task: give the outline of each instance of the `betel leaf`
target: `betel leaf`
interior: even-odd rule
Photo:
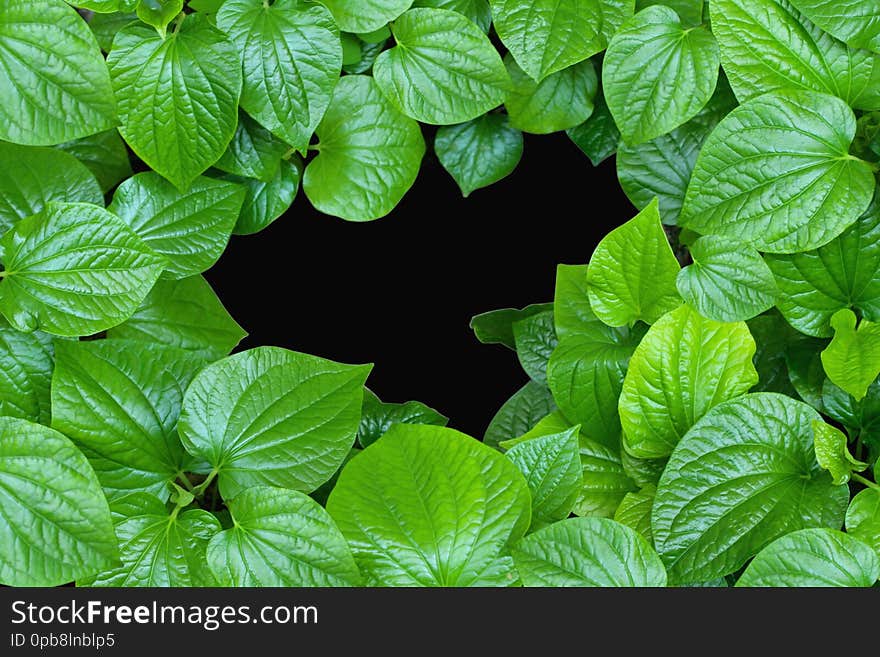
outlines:
[[[255,487],[245,490],[228,502],[234,525],[213,537],[207,550],[208,564],[220,584],[241,587],[318,586],[354,586],[360,582],[360,574],[345,539],[327,512],[307,495],[297,491],[265,487]]]
[[[870,384],[880,375],[880,324],[864,320],[857,323],[857,316],[850,309],[843,309],[836,312],[831,318],[830,323],[834,333],[832,341],[821,354],[822,363],[826,373],[831,381],[853,396],[858,401],[864,397]]]
[[[198,355],[162,345],[114,340],[97,340],[88,342],[60,341],[56,346],[56,365],[52,380],[52,426],[66,435],[84,450],[109,497],[137,491],[149,492],[165,501],[168,494],[168,484],[184,471],[191,460],[182,447],[176,428],[184,393],[195,375],[206,362]]]
[[[654,485],[648,484],[636,492],[627,493],[621,501],[619,506],[614,515],[614,520],[636,531],[645,538],[648,542],[652,542],[651,515],[656,489]]]
[[[119,101],[120,133],[135,153],[153,169],[182,190],[223,155],[235,132],[238,114],[238,101],[242,86],[241,61],[234,45],[202,14],[187,15],[174,32],[164,39],[152,28],[141,23],[129,24],[117,34],[107,61],[116,95]]]
[[[93,11],[97,13],[110,13],[126,11],[133,11],[140,0],[78,0],[74,3],[79,7]]]
[[[13,586],[57,586],[112,566],[119,557],[107,502],[87,460],[65,436],[51,429],[20,419],[0,417],[0,518],[0,583]]]
[[[614,449],[580,435],[579,446],[583,479],[583,487],[573,509],[574,513],[579,516],[613,517],[625,495],[639,488],[629,476],[624,468],[619,447]]]
[[[859,472],[867,468],[868,464],[857,460],[850,454],[847,444],[847,438],[840,430],[820,420],[814,420],[812,424],[814,435],[814,447],[817,461],[822,468],[830,472],[834,485],[843,485],[850,480],[852,472]]]
[[[102,192],[106,193],[114,187],[121,181],[132,175],[132,170],[127,149],[118,132],[114,129],[60,144],[55,147],[72,155],[89,169],[98,181]],[[98,205],[104,201],[97,201]]]
[[[869,447],[880,438],[880,384],[880,380],[875,380],[868,388],[867,395],[857,402],[854,397],[826,378],[821,387],[821,403],[822,412],[845,427],[849,436],[857,436]],[[820,364],[820,369],[824,376],[824,371]]]
[[[556,433],[562,433],[571,428],[571,424],[560,411],[556,409],[541,418],[527,431],[523,434],[515,438],[501,442],[499,446],[504,450],[508,450],[521,443],[537,437],[549,435]],[[579,438],[583,438],[582,433]]]
[[[585,122],[566,131],[567,135],[571,140],[588,157],[595,168],[617,151],[620,140],[620,133],[615,122],[608,109],[603,93],[597,93],[594,103],[595,107],[591,115]]]
[[[404,114],[424,123],[443,125],[458,123],[474,119],[503,103],[510,88],[510,80],[501,58],[485,34],[473,23],[459,13],[447,10],[422,8],[410,10],[394,22],[392,29],[397,46],[380,54],[373,66],[373,74],[380,89]]]
[[[274,179],[281,165],[283,156],[287,153],[289,147],[241,110],[235,134],[223,156],[213,166],[227,173],[268,183]]]
[[[250,178],[246,178],[233,174],[224,174],[221,178],[238,184],[244,187],[246,191],[245,199],[233,230],[234,235],[247,235],[257,233],[270,225],[290,208],[297,194],[302,174],[301,160],[297,155],[288,160],[282,160],[272,179],[268,182]]]
[[[180,280],[159,280],[141,305],[127,321],[107,331],[107,337],[113,339],[137,340],[148,343],[158,343],[198,353],[210,362],[227,355],[247,334],[229,314],[204,277],[195,276]]]
[[[443,167],[456,181],[464,197],[469,196],[473,191],[490,185],[504,178],[514,171],[523,154],[523,137],[519,130],[510,126],[508,118],[505,114],[487,114],[469,122],[438,128],[433,148]]]
[[[821,528],[800,530],[781,537],[764,548],[747,567],[737,582],[737,587],[871,587],[880,577],[880,557],[865,543],[840,531]]]
[[[606,45],[602,32],[603,4],[598,0],[490,0],[495,30],[503,44],[507,47],[520,66],[529,76],[538,81],[555,72],[582,61],[601,51]]]
[[[139,0],[136,9],[136,13],[139,19],[145,23],[152,26],[164,37],[166,34],[166,26],[180,14],[184,6],[184,0]]]
[[[506,546],[522,537],[530,523],[530,496],[526,480],[505,456],[452,429],[419,425],[397,425],[346,465],[326,507],[347,539],[368,586],[441,586],[504,585],[513,582],[512,565],[500,559]]]
[[[827,345],[827,341],[795,334],[785,351],[785,360],[791,382],[800,397],[822,413],[824,409],[823,396],[823,384],[827,380],[821,360],[821,352]]]
[[[638,486],[644,487],[650,485],[656,485],[667,463],[668,459],[664,458],[658,459],[640,459],[629,454],[621,445],[620,454],[620,458],[623,469],[626,475]]]
[[[232,498],[251,486],[268,485],[310,492],[331,477],[353,445],[360,415],[364,383],[372,366],[344,365],[313,356],[273,347],[262,347],[235,354],[200,371],[187,391],[178,428],[183,444],[191,454],[208,462],[219,477],[220,490],[224,498]]]
[[[526,433],[540,420],[555,410],[555,403],[549,390],[544,385],[529,381],[506,401],[491,420],[483,438],[483,442],[492,447],[498,447],[501,442],[513,439]]]
[[[21,418],[46,425],[50,423],[50,384],[54,365],[52,339],[38,332],[27,334],[8,328],[0,327],[0,416]]]
[[[790,378],[786,357],[790,344],[798,339],[798,335],[778,312],[770,311],[748,321],[748,326],[757,347],[753,362],[758,373],[758,383],[752,391],[778,392],[797,399],[799,395]]]
[[[331,104],[317,130],[319,155],[308,164],[303,180],[304,191],[313,205],[322,212],[354,221],[369,221],[386,215],[394,208],[415,181],[425,150],[425,144],[418,124],[402,114],[383,96],[374,80],[366,76],[344,76],[336,86]]]
[[[101,189],[92,173],[71,155],[50,148],[22,146],[0,142],[0,237],[19,220],[40,212],[48,202],[81,202],[104,206],[104,199]]]
[[[589,298],[593,310],[599,319],[610,326],[623,326],[639,320],[651,324],[664,314],[682,303],[676,288],[676,280],[680,267],[668,242],[660,220],[658,204],[655,200],[634,218],[612,231],[601,240],[592,255],[587,273]]]
[[[842,100],[829,95],[803,91],[766,94],[751,100],[732,111],[706,140],[695,165],[679,223],[701,234],[707,233],[736,237],[751,243],[759,250],[774,253],[789,253],[817,248],[835,238],[856,220],[868,206],[874,191],[875,182],[869,164],[848,155],[856,127],[855,116]]]
[[[196,178],[185,193],[180,191],[153,171],[136,174],[119,186],[108,209],[130,226],[153,251],[167,257],[168,264],[162,277],[178,279],[199,274],[214,265],[225,249],[245,198],[245,190],[240,185],[204,177]]]
[[[531,530],[537,529],[568,517],[574,507],[583,486],[582,466],[579,456],[578,438],[579,428],[574,427],[562,433],[540,436],[517,444],[508,451],[507,455],[525,477],[531,494],[532,509]]]
[[[606,45],[619,30],[624,23],[633,16],[636,10],[636,0],[598,0],[600,7],[602,16],[601,29],[601,35]]]
[[[217,25],[225,31],[242,54],[244,79],[240,106],[266,128],[297,150],[304,152],[330,101],[342,67],[342,50],[338,29],[331,14],[324,6],[297,0],[276,0],[271,4],[258,0],[226,0],[217,14]]]
[[[558,344],[554,328],[553,311],[546,311],[517,321],[513,325],[513,329],[517,354],[520,364],[533,381],[543,384],[547,384],[547,365],[551,355]]]
[[[101,208],[79,203],[50,203],[39,213],[22,220],[0,239],[0,260],[6,268],[0,277],[0,311],[16,329],[26,331],[38,329],[60,336],[84,336],[105,330],[127,319],[139,305],[163,270],[166,260],[153,252],[125,223]]]
[[[829,475],[817,464],[813,448],[812,420],[820,420],[818,413],[808,405],[774,393],[754,393],[739,397],[716,406],[694,425],[677,445],[659,482],[652,514],[652,528],[656,547],[674,581],[706,581],[735,572],[748,560],[776,538],[796,530],[815,527],[840,527],[849,498],[847,486],[834,486]]]
[[[645,539],[632,529],[612,520],[600,518],[574,518],[555,523],[526,537],[515,544],[511,550],[519,574],[525,586],[622,587],[665,587],[667,578],[663,563]]]
[[[117,33],[128,24],[138,20],[137,14],[133,11],[117,12],[107,14],[97,13],[92,16],[88,22],[88,25],[95,37],[102,51],[108,53],[112,48],[113,41]]]
[[[872,321],[880,321],[880,202],[875,198],[867,212],[837,238],[816,250],[788,255],[768,255],[765,260],[775,276],[780,291],[779,310],[789,323],[800,332],[817,337],[829,337],[832,333],[830,318],[840,309],[851,307]]]
[[[208,511],[197,509],[168,511],[164,502],[149,493],[137,492],[113,501],[110,507],[120,548],[122,563],[117,567],[103,570],[90,577],[82,577],[77,580],[78,586],[99,587],[196,587],[217,585],[208,568],[205,555],[209,540],[222,529],[218,520]]]
[[[635,8],[637,12],[642,10],[647,7],[655,5],[663,5],[673,9],[679,16],[683,24],[690,26],[698,25],[703,22],[704,4],[704,0],[636,0]]]
[[[561,339],[574,335],[580,335],[594,331],[595,324],[600,324],[590,306],[587,283],[587,267],[583,265],[569,265],[562,264],[557,265],[553,307],[554,315],[554,323],[557,336]]]
[[[588,60],[549,75],[537,83],[523,71],[509,54],[504,61],[512,82],[512,88],[504,104],[512,126],[526,132],[536,134],[546,134],[574,127],[584,122],[593,111],[598,81],[592,62]]]
[[[483,32],[489,32],[492,21],[492,16],[490,6],[488,0],[415,0],[412,7],[422,7],[444,9],[455,11],[463,15],[480,27]]]
[[[353,33],[367,33],[381,28],[402,14],[413,4],[412,0],[321,0],[321,3],[331,11],[336,22],[343,31]]]
[[[471,320],[470,325],[479,341],[484,344],[499,344],[516,351],[516,347],[513,326],[516,322],[553,309],[553,303],[547,304],[532,304],[521,309],[507,308],[491,311],[474,316]]]
[[[107,70],[94,36],[74,9],[61,0],[6,0],[0,7],[0,140],[33,145],[53,145],[106,130],[116,125],[116,105]]]
[[[637,144],[667,133],[692,118],[707,104],[715,89],[720,61],[718,45],[706,27],[684,29],[677,14],[668,7],[657,5],[643,10],[627,21],[610,42],[603,64],[603,84],[606,101],[625,143]]]
[[[880,61],[872,53],[849,47],[814,26],[785,0],[712,0],[711,5],[712,27],[720,45],[724,67],[740,102],[770,91],[806,89],[836,95],[853,107],[861,109],[877,109],[880,97],[872,87]]]
[[[694,263],[678,272],[677,287],[683,299],[706,317],[721,322],[734,322],[748,320],[773,307],[779,294],[773,274],[758,252],[748,245],[731,238],[708,235],[695,240],[688,248]]]
[[[846,513],[845,522],[847,533],[871,546],[880,557],[880,490],[873,488],[868,488],[857,494],[852,500]]]
[[[746,392],[759,381],[752,359],[757,348],[745,322],[725,323],[705,318],[688,305],[683,305],[659,319],[650,329],[632,354],[620,397],[619,407],[626,451],[639,458],[659,458],[668,456],[679,441],[697,421],[716,405]]]
[[[415,401],[411,401],[403,403],[384,403],[373,393],[367,389],[364,393],[360,424],[358,430],[358,442],[363,447],[367,447],[380,438],[395,424],[424,424],[440,426],[446,426],[448,418],[422,403]]]
[[[875,52],[880,52],[880,10],[874,0],[793,0],[793,4],[801,10],[811,20],[820,27],[853,47],[866,48]]]

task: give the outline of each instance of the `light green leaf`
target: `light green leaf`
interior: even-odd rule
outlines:
[[[369,221],[386,215],[394,208],[415,181],[425,150],[425,144],[418,124],[397,111],[383,95],[372,78],[365,76],[344,76],[336,87],[332,102],[316,132],[320,139],[318,156],[309,163],[303,179],[304,190],[312,204],[321,212],[353,221]]]
[[[775,393],[756,393],[742,396],[718,405],[697,422],[677,445],[659,482],[652,514],[652,528],[656,547],[672,580],[683,582],[706,581],[735,572],[748,560],[776,538],[796,530],[815,527],[840,528],[849,497],[846,486],[834,486],[829,475],[817,464],[813,447],[812,421],[821,419],[817,412],[805,404]]]
[[[207,553],[208,564],[219,583],[239,587],[322,586],[353,586],[359,584],[360,576],[349,546],[328,513],[311,498],[297,491],[265,487],[255,487],[243,491],[228,503],[234,523],[233,527],[220,532],[211,540]]]
[[[0,327],[0,416],[20,418],[46,425],[50,423],[50,384],[54,365],[52,339],[38,332],[27,334],[13,329]]]
[[[814,435],[814,447],[817,461],[822,468],[830,472],[834,485],[842,485],[849,482],[852,472],[860,472],[867,468],[868,464],[857,460],[849,452],[846,436],[838,429],[820,420],[814,420],[812,424]]]
[[[392,29],[397,46],[380,54],[373,66],[373,73],[381,92],[406,115],[424,123],[442,125],[460,123],[476,118],[503,103],[510,88],[510,80],[501,58],[485,34],[473,23],[457,12],[438,9],[412,9],[394,22]]]
[[[94,576],[78,578],[77,585],[92,587],[200,587],[217,585],[208,568],[205,555],[209,540],[221,530],[220,522],[210,513],[200,509],[182,511],[178,508],[169,513],[164,502],[149,493],[133,493],[115,501],[111,505],[122,561],[121,565],[98,573]]]
[[[217,169],[246,178],[252,178],[264,183],[269,183],[276,178],[283,157],[289,149],[288,145],[281,141],[242,111],[240,111],[236,132],[225,153],[213,166]]]
[[[400,16],[413,4],[413,0],[321,0],[321,3],[331,11],[336,22],[341,30],[352,33],[368,33],[379,29]]]
[[[605,101],[603,93],[598,93],[594,101],[595,106],[592,114],[585,122],[566,131],[569,138],[588,157],[595,168],[617,151],[620,140],[620,133]]]
[[[636,8],[636,0],[598,0],[602,16],[601,35],[606,47],[611,38],[618,32],[623,24],[634,15]]]
[[[232,234],[245,235],[257,233],[270,225],[288,210],[296,197],[302,175],[302,167],[298,155],[288,161],[282,161],[271,181],[265,182],[255,179],[242,177],[232,174],[222,175],[222,179],[237,183],[245,188],[247,194]]]
[[[579,445],[584,485],[572,512],[579,516],[613,517],[622,500],[626,494],[635,491],[638,487],[626,473],[621,460],[620,448],[613,449],[584,437],[582,433]]]
[[[114,129],[58,145],[57,148],[72,155],[89,169],[96,178],[102,191],[106,193],[114,187],[121,181],[133,175],[127,149],[117,130]],[[82,199],[65,199],[69,200],[84,200]],[[103,204],[103,200],[95,204]]]
[[[836,311],[830,322],[835,335],[821,355],[822,364],[830,380],[854,397],[858,401],[866,395],[868,387],[880,374],[880,324],[861,319],[856,329],[857,317],[850,309]]]
[[[488,0],[415,0],[412,7],[421,7],[443,9],[455,11],[465,16],[481,28],[482,32],[489,32],[492,21],[492,15]]]
[[[0,7],[0,140],[32,145],[54,145],[110,129],[116,124],[116,105],[104,61],[95,39],[88,27],[74,9],[61,0],[5,0]]]
[[[166,34],[166,26],[179,15],[183,10],[184,0],[139,0],[136,10],[137,17],[145,23],[154,27],[163,38]]]
[[[128,24],[138,20],[137,16],[133,9],[127,12],[99,13],[94,14],[89,21],[88,25],[95,37],[102,51],[108,53],[112,48],[113,41],[117,33]]]
[[[661,560],[644,538],[630,528],[611,520],[599,518],[576,518],[562,521],[531,534],[514,545],[511,551],[520,576],[527,587],[559,586],[582,587],[665,587],[667,578]]]
[[[556,408],[550,391],[543,385],[530,381],[506,401],[491,420],[483,438],[483,442],[491,447],[498,447],[501,442],[513,439],[526,433],[542,418],[546,416]]]
[[[82,202],[103,206],[104,202],[102,191],[92,173],[71,155],[50,148],[22,146],[0,142],[0,237],[20,220],[40,212],[48,202]]]
[[[241,105],[254,119],[297,150],[304,152],[330,101],[341,70],[342,52],[339,31],[330,12],[323,6],[296,0],[276,0],[271,5],[260,0],[226,0],[217,15],[218,26],[227,33],[242,55],[244,75]]]
[[[129,24],[117,34],[107,61],[119,105],[120,132],[133,151],[148,165],[183,191],[203,172],[223,155],[235,132],[238,115],[238,101],[242,88],[241,59],[234,45],[205,16],[191,13],[173,34],[164,39],[153,29],[141,23]]]
[[[420,402],[414,401],[403,403],[384,403],[371,391],[365,389],[363,401],[361,418],[358,430],[358,441],[362,447],[367,447],[380,438],[395,424],[423,424],[441,426],[446,426],[448,418]]]
[[[601,324],[592,311],[589,300],[587,282],[587,265],[571,265],[557,264],[553,309],[556,334],[561,339],[574,335],[581,335],[592,332],[596,328],[595,324]]]
[[[572,425],[558,409],[554,410],[538,420],[523,434],[515,438],[501,442],[499,446],[504,450],[508,450],[516,445],[531,439],[556,433],[561,433],[567,431]]]
[[[93,11],[97,13],[110,13],[128,11],[133,11],[140,0],[75,0],[69,4],[74,4],[79,7]]]
[[[880,558],[865,543],[842,532],[829,529],[814,528],[797,531],[777,539],[761,551],[750,564],[737,582],[736,587],[871,587],[880,576]]]
[[[243,203],[245,191],[240,185],[204,177],[195,179],[187,191],[182,193],[156,173],[147,172],[136,175],[119,186],[108,209],[130,226],[153,251],[167,257],[169,263],[162,277],[179,279],[199,274],[214,265],[225,249]]]
[[[476,190],[490,185],[504,178],[513,172],[520,160],[523,150],[523,138],[520,131],[510,126],[507,116],[503,114],[487,114],[466,123],[440,127],[435,137],[434,149],[439,161],[455,180],[465,198]]]
[[[523,536],[530,521],[530,495],[525,479],[505,456],[454,430],[423,425],[398,425],[346,465],[326,507],[351,545],[356,560],[369,585],[390,586],[435,586],[504,585],[512,579],[513,572],[495,565],[507,545]]]
[[[261,347],[236,354],[211,365],[200,372],[187,391],[178,428],[185,447],[191,454],[208,462],[219,475],[220,491],[224,498],[232,498],[251,486],[268,485],[310,492],[328,479],[337,469],[353,445],[360,416],[364,383],[372,366],[350,366],[275,347]]]
[[[871,546],[880,557],[880,489],[869,488],[861,491],[852,500],[846,513],[845,523],[847,533]]]
[[[718,45],[706,27],[684,29],[678,16],[671,8],[657,5],[641,11],[626,23],[610,42],[603,64],[603,84],[606,101],[625,143],[638,144],[662,135],[683,124],[693,117],[707,104],[715,89],[720,61]]]
[[[625,474],[637,485],[643,487],[650,485],[656,485],[667,463],[668,458],[654,459],[640,459],[629,454],[621,445],[620,452],[621,461]]]
[[[564,432],[537,437],[517,444],[508,451],[507,455],[525,477],[531,494],[532,506],[531,530],[535,530],[568,517],[580,495],[583,484],[582,467],[579,455],[578,439],[579,427],[574,427]]]
[[[652,542],[651,515],[656,489],[654,485],[649,484],[636,492],[627,493],[622,500],[614,516],[614,520],[636,531],[650,543]]]
[[[118,560],[118,551],[107,502],[85,457],[66,437],[51,429],[20,419],[0,417],[0,568],[0,583],[12,586],[57,586],[91,574],[113,565]]]
[[[703,21],[704,0],[636,0],[636,12],[640,11],[647,7],[655,5],[663,5],[673,9],[678,14],[681,19],[682,23],[688,26],[700,25]]]
[[[588,288],[591,307],[599,319],[610,326],[622,326],[641,320],[651,324],[664,314],[682,303],[676,288],[676,278],[680,268],[667,239],[660,220],[658,205],[656,200],[634,218],[612,231],[601,240],[591,258],[588,270]]]
[[[516,322],[553,309],[553,303],[548,304],[532,304],[521,309],[509,308],[494,310],[474,316],[471,320],[470,325],[479,341],[484,344],[499,344],[516,351],[516,347],[513,326]]]
[[[6,268],[0,279],[0,311],[16,329],[26,331],[38,329],[57,335],[74,337],[94,334],[121,323],[135,311],[163,270],[165,260],[151,251],[127,225],[106,210],[81,203],[50,203],[39,213],[21,221],[0,239],[0,260]]]
[[[536,81],[540,81],[547,76],[584,60],[604,49],[606,41],[602,32],[603,14],[603,4],[596,0],[490,0],[495,29],[501,41],[509,50],[523,70]]]
[[[856,128],[853,112],[837,97],[812,92],[767,93],[733,110],[708,137],[698,158],[682,209],[680,224],[702,234],[715,234],[735,237],[752,243],[758,250],[779,253],[804,251],[822,246],[840,234],[866,210],[874,191],[875,181],[869,165],[848,153]]]
[[[513,325],[513,329],[517,354],[520,364],[533,381],[547,385],[547,365],[550,357],[557,345],[557,340],[554,328],[553,311],[546,311],[517,321]]]
[[[247,334],[231,317],[204,277],[195,276],[175,281],[166,280],[158,281],[143,303],[127,321],[109,330],[106,337],[115,339],[136,340],[148,343],[157,343],[179,348],[201,355],[205,360],[212,361],[227,355]]]
[[[793,0],[793,4],[801,10],[806,16],[820,27],[853,47],[866,48],[875,52],[880,52],[880,9],[873,0]]]

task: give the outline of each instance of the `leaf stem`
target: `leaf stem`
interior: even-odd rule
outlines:
[[[179,472],[177,475],[177,480],[181,482],[186,489],[191,492],[194,490],[193,484],[189,479],[184,472]]]
[[[216,468],[211,470],[211,471],[205,480],[200,484],[192,489],[191,491],[194,496],[199,498],[204,495],[205,492],[209,485],[211,484],[218,473],[218,471]]]
[[[880,490],[880,485],[856,473],[851,473],[851,479],[860,483],[868,487],[876,490]]]

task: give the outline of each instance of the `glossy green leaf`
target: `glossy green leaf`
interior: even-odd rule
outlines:
[[[217,534],[211,541],[207,552],[208,564],[220,584],[241,587],[318,586],[351,586],[359,584],[360,576],[349,546],[328,513],[308,496],[297,491],[256,486],[243,491],[228,503],[235,525]]]
[[[673,9],[679,16],[683,24],[687,26],[693,26],[701,24],[703,20],[704,0],[636,0],[636,12],[653,5],[663,5]]]
[[[479,341],[484,344],[499,344],[516,351],[516,347],[513,326],[516,322],[523,320],[538,314],[553,310],[553,304],[532,304],[521,309],[508,308],[491,311],[474,316],[471,320],[470,325]]]
[[[554,73],[536,82],[523,71],[509,54],[504,61],[512,82],[512,89],[504,104],[512,126],[529,133],[546,134],[574,127],[584,122],[593,111],[598,81],[592,62],[588,60]]]
[[[820,27],[853,47],[866,48],[875,52],[880,52],[880,9],[873,0],[793,0],[793,4],[801,10],[806,16]]]
[[[880,380],[875,380],[868,388],[867,394],[863,399],[856,401],[851,395],[825,377],[821,390],[821,412],[843,425],[850,436],[859,436],[864,444],[870,447],[874,443],[880,443]]]
[[[237,235],[247,235],[257,233],[270,225],[288,210],[296,197],[302,175],[301,162],[297,156],[289,160],[283,160],[270,182],[264,182],[257,179],[245,178],[232,174],[223,175],[222,179],[237,183],[246,189],[245,199],[233,231]]]
[[[777,539],[761,551],[749,565],[737,582],[736,587],[871,587],[880,577],[880,558],[863,542],[842,532],[829,529],[814,528],[797,531]]]
[[[108,13],[97,13],[92,16],[88,23],[89,27],[94,35],[102,51],[108,53],[112,48],[113,41],[116,35],[120,30],[138,19],[133,7],[131,11]]]
[[[0,140],[33,145],[54,145],[103,131],[116,126],[116,105],[104,61],[94,36],[74,9],[61,0],[5,0],[0,8]]]
[[[395,424],[423,424],[441,426],[446,426],[448,418],[422,403],[415,401],[411,401],[403,403],[384,403],[371,391],[365,389],[360,423],[358,430],[358,441],[362,447],[367,447],[380,438]]]
[[[786,357],[790,344],[798,339],[798,335],[778,312],[772,311],[754,318],[747,323],[757,348],[753,361],[758,374],[758,383],[752,390],[756,392],[778,392],[795,398],[799,396],[790,378]]]
[[[639,320],[651,324],[664,314],[682,303],[676,288],[676,280],[680,267],[672,251],[660,221],[658,205],[656,200],[634,218],[612,231],[601,240],[592,255],[588,271],[588,287],[591,306],[597,317],[610,326],[623,326]]]
[[[570,336],[591,333],[600,323],[593,312],[589,301],[587,281],[587,267],[583,265],[571,265],[559,264],[557,268],[553,307],[555,328],[557,335],[560,339]]]
[[[413,4],[412,0],[322,0],[321,3],[331,11],[336,22],[343,31],[354,33],[365,33],[380,29],[401,15]]]
[[[490,6],[488,0],[415,0],[412,7],[420,7],[444,9],[455,11],[463,15],[479,26],[483,32],[489,32],[492,21],[492,16]]]
[[[618,587],[665,587],[667,578],[661,560],[645,539],[630,528],[611,520],[599,518],[576,518],[559,522],[534,533],[516,543],[511,550],[516,566],[525,586]]]
[[[572,511],[579,516],[594,516],[612,518],[626,494],[635,491],[639,488],[627,474],[621,459],[621,452],[619,448],[613,449],[587,438],[582,435],[579,444],[583,481],[583,487]]]
[[[238,115],[238,102],[242,87],[241,60],[235,46],[204,15],[190,14],[165,40],[152,28],[141,23],[129,24],[117,34],[107,61],[119,105],[120,132],[133,151],[153,169],[183,191],[203,172],[223,155],[235,132]]]
[[[552,395],[546,387],[533,381],[529,381],[506,401],[491,420],[483,438],[483,442],[492,447],[498,447],[500,442],[513,439],[526,433],[541,419],[556,409]]]
[[[513,329],[517,354],[520,364],[533,381],[543,384],[547,384],[547,365],[552,353],[558,344],[554,328],[553,311],[546,311],[518,321],[513,324]]]
[[[632,17],[636,11],[637,0],[598,0],[602,16],[601,27],[601,36],[606,46],[611,39],[620,29],[625,22]]]
[[[383,95],[372,78],[364,76],[346,76],[337,84],[332,101],[317,131],[320,140],[318,156],[308,164],[303,180],[304,190],[312,204],[321,212],[353,221],[369,221],[386,215],[394,208],[415,181],[425,150],[425,144],[418,124],[395,109]]]
[[[243,490],[258,485],[268,485],[310,492],[331,477],[353,445],[360,416],[364,383],[371,367],[346,365],[275,347],[261,347],[236,354],[211,365],[200,372],[187,391],[178,428],[185,447],[191,454],[208,462],[219,475],[220,490],[224,498],[233,498]]]
[[[847,511],[845,521],[847,533],[873,547],[874,551],[880,556],[880,490],[868,488],[862,491],[853,498]]]
[[[597,93],[594,103],[594,111],[585,122],[566,131],[569,138],[582,152],[588,156],[593,166],[597,167],[609,157],[617,152],[620,136],[620,132],[608,108],[602,93]]]
[[[107,502],[87,460],[65,436],[51,429],[20,419],[0,417],[0,568],[0,583],[13,586],[57,586],[91,574],[113,565],[118,558],[117,546]]]
[[[849,481],[852,472],[859,472],[867,468],[868,464],[857,460],[851,455],[848,448],[846,436],[838,429],[822,421],[814,420],[812,424],[814,435],[814,445],[817,461],[822,468],[830,472],[834,485],[843,485]]]
[[[831,342],[821,355],[822,364],[830,380],[849,393],[858,401],[866,395],[868,387],[880,374],[880,324],[864,320],[857,323],[857,316],[849,308],[835,312],[830,321],[834,336]]]
[[[652,542],[651,515],[656,489],[654,485],[649,484],[636,492],[626,493],[614,515],[614,520],[636,531],[650,543]]]
[[[458,13],[446,9],[411,9],[394,22],[392,31],[398,46],[382,53],[373,64],[373,73],[381,92],[406,115],[423,123],[445,125],[470,121],[503,103],[510,88],[510,80],[501,58],[485,34],[473,23]]]
[[[766,94],[750,101],[731,112],[707,139],[698,158],[684,203],[680,224],[702,234],[708,233],[734,237],[750,242],[759,250],[774,253],[788,253],[809,250],[826,244],[855,222],[868,206],[874,191],[875,181],[869,165],[848,153],[856,128],[854,114],[839,98],[823,94],[802,91]]]
[[[252,178],[265,183],[270,183],[276,176],[281,165],[283,156],[288,152],[289,146],[280,140],[245,113],[240,111],[236,132],[225,153],[213,166],[217,169],[246,178]]]
[[[523,137],[519,130],[510,126],[507,116],[503,114],[487,114],[466,123],[438,128],[433,149],[444,168],[455,180],[465,198],[474,191],[490,185],[504,178],[513,172],[520,160],[523,150]]]
[[[659,482],[652,514],[652,528],[656,547],[672,579],[684,582],[705,581],[735,572],[748,560],[776,538],[796,530],[815,527],[840,527],[849,498],[847,487],[833,485],[831,477],[817,464],[813,447],[812,421],[821,419],[817,412],[805,404],[775,393],[757,393],[739,397],[717,406],[696,423],[677,445]]]
[[[136,10],[137,17],[145,23],[154,27],[163,37],[166,33],[166,26],[182,12],[184,5],[184,0],[139,0]]]
[[[505,450],[509,450],[516,445],[531,439],[556,433],[562,433],[571,428],[571,424],[559,410],[555,409],[539,419],[523,434],[515,438],[501,442],[500,447]]]
[[[0,240],[0,261],[5,267],[0,283],[0,311],[16,329],[26,331],[38,329],[60,336],[82,336],[100,332],[124,321],[135,311],[163,270],[166,260],[156,254],[123,222],[105,210],[91,205],[51,203],[39,213],[21,221]]]
[[[50,423],[50,384],[54,364],[52,339],[38,332],[27,334],[12,329],[0,327],[0,416],[20,418],[46,425]]]
[[[130,226],[153,251],[167,257],[168,263],[163,277],[177,279],[199,274],[214,265],[225,249],[245,198],[245,190],[237,184],[201,177],[194,180],[188,190],[182,193],[156,173],[147,172],[136,175],[119,186],[108,209]]]
[[[106,193],[114,187],[121,181],[132,175],[132,170],[127,149],[118,132],[114,129],[58,145],[57,148],[72,155],[89,169],[98,181],[102,192]],[[103,199],[101,199],[97,204],[103,204]],[[83,199],[65,199],[69,200],[85,200]]]

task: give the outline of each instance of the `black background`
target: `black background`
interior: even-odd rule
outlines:
[[[233,238],[225,254],[207,277],[230,312],[250,334],[241,347],[276,345],[348,363],[376,363],[367,385],[385,401],[421,400],[451,418],[450,426],[479,437],[500,405],[527,380],[512,351],[478,343],[469,327],[470,318],[479,312],[552,300],[556,263],[587,263],[595,245],[607,232],[633,216],[634,210],[618,184],[612,157],[596,169],[563,132],[545,136],[527,136],[522,160],[513,175],[464,199],[453,180],[438,163],[430,147],[415,185],[389,217],[359,225],[317,213],[301,191],[289,212],[260,234]]]

